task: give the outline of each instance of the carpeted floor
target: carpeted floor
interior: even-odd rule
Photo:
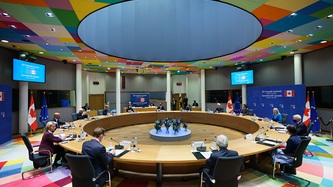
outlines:
[[[21,180],[21,172],[26,171],[33,168],[32,163],[28,158],[27,150],[20,138],[14,138],[13,140],[4,144],[0,145],[0,186],[9,187],[15,186],[34,187],[43,187],[71,186],[70,170],[63,167],[59,167],[52,173],[43,173],[39,176],[32,179],[26,180]],[[304,156],[303,165],[297,169],[297,176],[311,181],[310,187],[321,186],[333,187],[333,142],[326,141],[327,137],[319,137],[313,136],[311,142],[308,147],[308,151],[312,152],[314,156],[313,157],[308,153]],[[272,179],[270,175],[248,168],[241,172],[242,177],[238,185],[242,187],[255,186],[269,187],[278,186],[288,187],[291,186],[304,186],[305,182],[292,176],[285,176],[279,177],[279,180]],[[128,172],[122,172],[112,180],[112,187],[152,187],[156,186],[155,178],[151,175],[138,175]],[[185,176],[165,176],[164,178],[163,187],[199,187],[199,178],[195,175],[187,175]],[[41,134],[37,134],[29,137],[33,145],[41,139]]]

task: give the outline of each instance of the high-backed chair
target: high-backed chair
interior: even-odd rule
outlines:
[[[307,127],[307,130],[306,135],[301,137],[301,138],[305,138],[305,137],[309,136],[310,133],[314,125],[314,123],[312,122],[310,122]],[[312,156],[313,156],[313,153],[310,151],[306,151],[308,150],[304,151],[308,153]]]
[[[285,125],[287,121],[288,117],[288,114],[284,113],[281,114],[282,118],[282,124]]]
[[[296,175],[296,168],[302,165],[303,155],[308,145],[311,140],[311,137],[301,137],[302,139],[301,143],[300,143],[295,152],[294,156],[283,155],[285,156],[293,159],[292,163],[288,164],[281,164],[280,167],[282,175],[284,173],[295,175]],[[274,158],[273,177],[274,179],[275,177],[275,167],[277,162],[276,161],[276,157],[280,154],[276,154]],[[301,179],[307,181],[307,187],[310,183],[310,181],[303,179]]]
[[[40,167],[50,166],[50,172],[52,172],[52,153],[48,150],[41,150],[39,151],[47,152],[48,152],[48,155],[40,155],[38,151],[34,151],[31,143],[27,136],[25,134],[21,134],[21,137],[25,144],[28,150],[29,160],[31,160],[35,169],[33,169],[28,171],[22,172],[22,180],[29,179],[24,177],[24,174],[35,171],[37,169],[42,168]],[[33,174],[32,176],[28,178],[33,178],[34,176]]]
[[[201,182],[200,187],[202,187],[204,183],[206,187],[205,181],[206,182],[211,182],[211,186],[214,187],[237,187],[238,185],[238,179],[243,159],[243,156],[237,156],[233,157],[222,157],[218,158],[214,171],[213,176],[210,176],[207,171],[204,170],[201,174]],[[205,176],[209,178],[209,180],[205,180]]]
[[[247,115],[254,116],[254,109],[248,109]]]
[[[78,117],[77,113],[72,113],[71,116],[72,116],[72,120],[75,121],[76,121]]]
[[[103,115],[103,108],[102,110],[98,110],[98,115]]]
[[[88,156],[86,155],[75,155],[67,153],[66,154],[66,158],[68,162],[69,167],[71,171],[72,179],[72,186],[75,187],[83,187],[81,186],[88,187],[94,187],[98,186],[95,182],[96,180],[106,172],[108,173],[109,182],[109,186],[111,187],[111,176],[109,171],[105,170],[102,172],[97,176],[95,176],[94,168],[93,167]]]

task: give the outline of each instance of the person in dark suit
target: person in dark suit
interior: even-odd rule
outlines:
[[[164,110],[164,107],[161,102],[157,108],[157,110]]]
[[[305,124],[303,123],[301,119],[302,119],[300,115],[298,114],[297,114],[293,116],[293,121],[295,122],[297,131],[296,134],[299,136],[306,136],[307,134],[307,128]]]
[[[224,109],[222,108],[220,103],[217,103],[217,107],[214,111],[214,113],[217,113],[224,112]]]
[[[203,170],[205,170],[209,172],[207,173],[211,176],[213,175],[216,163],[218,158],[221,157],[229,157],[238,156],[238,152],[233,150],[229,150],[227,149],[228,145],[228,139],[225,135],[221,134],[216,138],[216,142],[219,148],[219,150],[211,153],[210,157],[206,160],[206,164],[208,167],[209,168],[204,168],[200,170],[200,175]],[[211,186],[209,179],[206,179],[205,186]]]
[[[293,159],[285,156],[283,155],[294,156],[295,151],[300,143],[301,143],[301,138],[295,133],[297,133],[297,129],[296,126],[292,125],[288,125],[287,127],[287,131],[290,136],[286,143],[286,147],[285,149],[281,149],[279,148],[272,151],[272,155],[273,161],[276,154],[277,154],[276,161],[281,164],[287,164],[293,162]],[[276,165],[276,169],[275,167],[276,173],[277,173],[281,172],[280,171],[279,165]]]
[[[243,115],[247,115],[248,113],[248,109],[247,104],[243,104],[242,106],[241,113]]]
[[[131,103],[132,102],[128,102],[128,105],[126,109],[127,112],[134,112],[136,111],[132,108]]]
[[[87,103],[81,108],[85,110],[83,111],[87,111],[90,110],[90,105],[89,107],[88,103]]]
[[[172,110],[176,110],[177,102],[174,97],[171,104]]]
[[[196,101],[195,99],[192,105],[194,107],[198,107],[199,106],[197,102]]]
[[[54,112],[54,117],[51,121],[57,122],[56,123],[56,128],[60,128],[61,126],[65,124],[65,122],[63,121],[61,121],[60,117],[61,119],[61,117],[60,113],[56,112],[55,114]]]
[[[101,144],[101,142],[104,138],[105,129],[98,127],[96,129],[95,127],[93,134],[93,138],[89,141],[84,142],[82,146],[82,154],[84,155],[88,155],[94,169],[95,175],[96,176],[97,176],[103,171],[108,169],[111,174],[113,176],[114,174],[113,169],[108,168],[108,166],[112,161],[113,157],[115,153],[114,149],[110,151],[107,152],[105,147]],[[103,186],[108,179],[108,175],[106,171],[102,176],[100,176],[96,182],[99,186]]]
[[[54,159],[53,167],[57,167],[61,165],[58,162],[61,158],[62,162],[66,162],[65,155],[65,151],[63,148],[56,144],[54,143],[58,143],[62,141],[66,136],[64,136],[58,137],[53,135],[53,133],[56,129],[56,122],[52,121],[50,121],[46,123],[45,131],[42,138],[39,148],[39,151],[41,151],[39,154],[44,154],[48,155],[49,153],[47,152],[50,151],[53,154],[51,155],[56,154],[55,161]],[[43,150],[47,150],[49,151],[44,151]]]
[[[185,108],[184,110],[187,111],[191,111],[191,107],[189,103]]]
[[[186,96],[183,100],[184,104],[183,107],[184,105],[184,109],[188,104],[188,98]]]
[[[103,110],[103,115],[108,115],[110,113],[109,108],[108,104],[107,106],[106,104]]]
[[[83,119],[88,118],[88,116],[86,112],[84,112],[84,109],[80,109],[78,113],[77,114],[77,119]]]

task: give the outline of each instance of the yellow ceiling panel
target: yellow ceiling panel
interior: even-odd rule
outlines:
[[[109,4],[84,0],[70,0],[70,4],[71,3],[73,8],[76,13],[77,16],[79,20],[81,20],[90,13],[96,10],[108,5]]]

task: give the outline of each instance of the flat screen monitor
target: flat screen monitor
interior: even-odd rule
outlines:
[[[30,82],[41,83],[45,83],[46,81],[46,70],[45,65],[31,62],[21,60],[17,59],[13,59],[12,78],[16,81]]]
[[[237,85],[248,84],[252,84],[254,83],[253,70],[245,70],[247,71],[243,71],[231,72],[231,85]]]

